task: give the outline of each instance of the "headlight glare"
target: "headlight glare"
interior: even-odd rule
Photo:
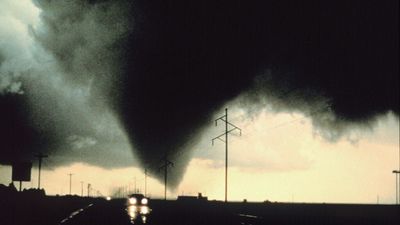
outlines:
[[[141,204],[145,205],[148,204],[148,199],[147,198],[143,198],[141,201]]]
[[[142,206],[140,209],[140,214],[149,214],[149,208],[146,206]]]
[[[131,198],[129,198],[129,203],[132,204],[136,204],[137,203],[137,199],[133,197]]]

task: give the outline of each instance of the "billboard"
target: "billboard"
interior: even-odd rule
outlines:
[[[30,162],[16,162],[12,164],[12,181],[30,181],[31,179],[31,173],[32,163]]]

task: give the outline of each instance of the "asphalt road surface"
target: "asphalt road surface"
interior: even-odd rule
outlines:
[[[205,201],[194,198],[194,199],[164,201],[151,199],[148,205],[150,209],[145,219],[146,224],[181,225],[215,224],[222,225],[309,225],[317,224],[332,225],[356,224],[371,225],[400,225],[400,205],[354,204],[327,204],[295,203],[263,202],[265,203],[235,202]],[[21,192],[11,191],[6,188],[0,189],[0,225],[106,225],[143,224],[142,216],[137,214],[137,210],[127,210],[126,199],[118,199],[107,201],[103,198],[96,198],[73,196],[45,196],[43,191],[31,190]],[[132,220],[133,215],[136,219]]]
[[[93,225],[109,225],[114,224],[118,225],[145,224],[157,225],[158,224],[173,224],[177,225],[182,224],[188,225],[189,224],[247,224],[234,220],[237,218],[243,217],[229,212],[229,211],[218,205],[210,204],[206,202],[183,203],[175,201],[160,201],[162,200],[151,201],[149,205],[150,211],[146,216],[137,215],[135,218],[132,218],[129,212],[129,208],[125,204],[125,200],[111,200],[113,201],[101,202],[96,204],[92,204],[72,212],[71,215],[60,221],[60,225],[84,225],[88,224]],[[145,217],[145,221],[143,221],[143,217]]]
[[[357,205],[294,204],[290,204],[270,203],[271,204],[259,203],[255,204],[249,203],[233,203],[225,204],[221,202],[186,202],[172,201],[152,200],[148,206],[152,209],[145,219],[145,224],[156,225],[160,224],[165,225],[179,225],[183,224],[188,225],[208,224],[229,225],[254,225],[267,224],[276,225],[293,224],[297,225],[306,224],[383,224],[400,224],[400,208],[397,206]],[[111,200],[88,205],[71,213],[71,215],[60,221],[59,225],[118,225],[143,224],[142,218],[137,215],[135,220],[132,220],[125,204],[125,200]]]

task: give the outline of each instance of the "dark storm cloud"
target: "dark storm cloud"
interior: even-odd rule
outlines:
[[[327,109],[335,121],[340,121],[342,126],[332,138],[339,137],[346,124],[363,123],[389,111],[399,112],[398,63],[398,1],[279,1],[155,1],[136,1],[134,6],[135,30],[127,45],[127,59],[121,111],[132,140],[139,150],[138,154],[145,164],[154,165],[165,153],[173,160],[189,148],[188,142],[195,141],[203,126],[209,126],[216,109],[243,93],[248,97],[243,100],[258,104],[265,96],[278,101],[275,106],[291,111],[302,111],[314,119],[314,123],[330,130],[332,124],[326,114],[316,113],[316,110]]]
[[[1,65],[5,59],[5,58],[0,51],[0,67]]]
[[[26,120],[47,98],[23,104],[34,104],[29,112],[19,104],[3,102],[12,106],[8,114],[16,123],[31,124],[34,129],[23,127],[15,133],[28,133],[24,139],[38,141],[46,143],[48,135],[35,131],[42,126],[41,121],[51,120],[50,135],[60,136],[78,149],[97,143],[91,128],[97,120],[86,119],[97,112],[108,111],[116,112],[129,137],[142,164],[158,177],[162,176],[158,169],[164,155],[176,164],[170,186],[177,186],[191,155],[191,146],[196,143],[203,128],[210,125],[214,115],[224,104],[240,96],[244,107],[253,107],[257,110],[270,103],[278,111],[300,111],[313,119],[313,124],[328,132],[336,122],[334,139],[350,125],[369,123],[379,115],[392,111],[399,115],[398,40],[398,1],[224,1],[79,1],[63,1],[35,0],[36,4],[41,8],[41,28],[32,30],[35,40],[52,56],[57,69],[70,88],[57,100],[71,99],[65,107],[78,110],[65,114],[63,110],[52,113],[49,119],[40,112],[31,120]],[[75,97],[70,91],[89,88],[88,97]],[[82,105],[89,105],[91,110],[78,111]],[[28,89],[33,93],[38,93],[37,89]],[[68,123],[66,132],[63,125]]]

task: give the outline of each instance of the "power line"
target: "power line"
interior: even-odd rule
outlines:
[[[306,114],[304,114],[304,116],[300,118],[298,118],[284,122],[278,124],[273,126],[269,127],[266,128],[261,131],[257,130],[254,128],[253,127],[252,131],[256,131],[260,134],[263,134],[271,130],[272,130],[286,126],[303,120],[308,118],[306,117],[311,117],[311,116],[316,114],[325,112],[329,110],[330,108],[330,106],[326,106],[308,113]],[[249,133],[248,131],[247,133]],[[234,140],[233,142],[235,142]],[[246,138],[246,135],[245,136]],[[400,155],[400,152],[399,153]]]
[[[235,130],[239,130],[240,134],[242,133],[240,128],[234,125],[228,121],[228,110],[229,109],[225,108],[225,115],[222,116],[215,120],[215,124],[217,127],[219,119],[220,120],[224,122],[225,122],[225,132],[222,134],[212,139],[212,145],[214,145],[214,141],[218,139],[219,140],[225,143],[225,202],[227,202],[228,181],[228,134],[234,131]],[[225,135],[225,139],[221,138]]]

